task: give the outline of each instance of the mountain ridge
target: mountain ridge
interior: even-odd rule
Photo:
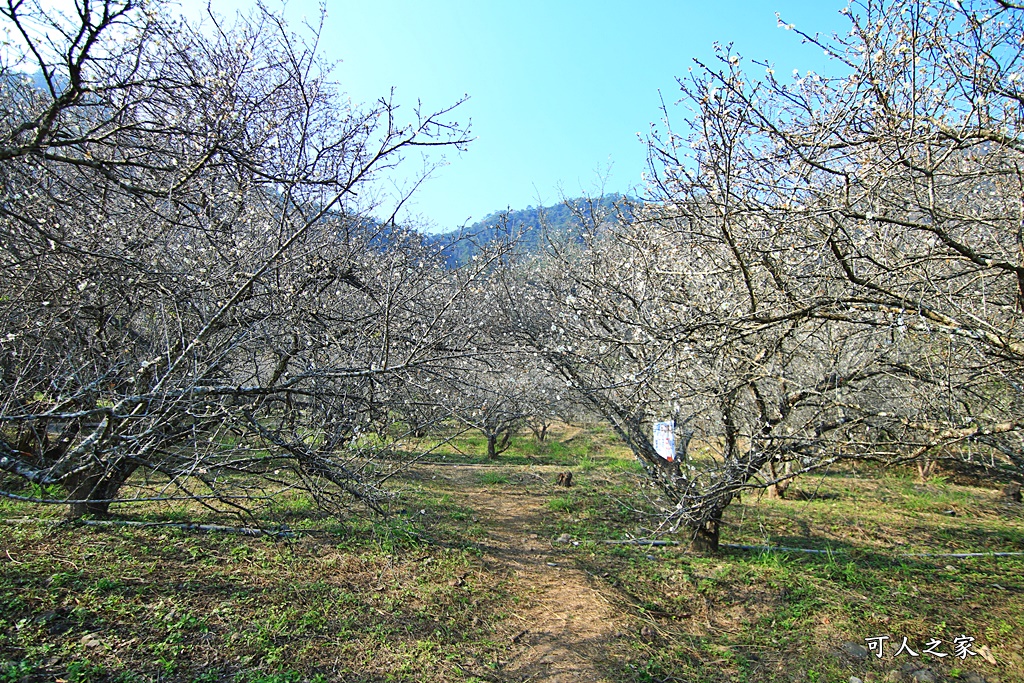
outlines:
[[[464,264],[488,245],[500,239],[516,239],[516,251],[522,253],[535,253],[540,250],[545,235],[567,235],[593,221],[601,223],[617,213],[618,209],[632,200],[629,196],[613,193],[596,198],[581,197],[568,199],[553,205],[536,207],[528,206],[524,209],[508,209],[493,212],[476,222],[463,228],[441,233],[435,233],[424,236],[426,242],[446,252],[446,264],[450,267],[457,267]]]

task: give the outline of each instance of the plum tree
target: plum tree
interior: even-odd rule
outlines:
[[[387,501],[379,483],[403,453],[383,437],[401,386],[412,372],[443,366],[468,353],[474,334],[457,310],[482,263],[453,274],[418,236],[370,215],[374,179],[419,149],[463,147],[469,132],[448,118],[451,110],[415,114],[404,124],[390,96],[363,108],[352,104],[336,89],[317,53],[318,30],[297,37],[279,16],[260,7],[230,23],[213,15],[199,27],[174,19],[154,4],[123,0],[82,0],[69,17],[39,2],[8,0],[0,10],[10,41],[0,53],[0,468],[0,494],[69,505],[71,515],[105,515],[111,502],[189,497],[226,510],[244,511],[282,491],[301,488],[326,507],[344,505],[352,496],[379,510]]]

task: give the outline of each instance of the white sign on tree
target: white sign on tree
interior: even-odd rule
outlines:
[[[655,423],[653,429],[653,442],[655,450],[661,457],[670,462],[674,461],[676,452],[675,448],[674,421],[668,421]]]

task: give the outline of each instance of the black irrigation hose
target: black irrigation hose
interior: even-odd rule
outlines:
[[[842,554],[847,552],[841,549],[834,550],[812,549],[781,546],[751,545],[723,543],[719,546],[739,550],[794,552],[813,554]],[[1024,552],[977,552],[975,553],[897,553],[901,557],[939,557],[956,558],[1024,556]],[[627,539],[625,540],[605,540],[604,543],[611,544],[657,546],[677,546],[682,544],[678,541],[643,539]]]
[[[209,524],[158,522],[147,522],[112,520],[99,520],[51,521],[35,519],[3,519],[2,523],[21,524],[52,524],[56,526],[78,524],[92,526],[119,526],[143,528],[171,528],[207,532],[233,533],[256,537],[263,536],[271,536],[277,538],[295,538],[297,534],[289,531],[271,531],[258,528],[244,527],[233,527]],[[722,543],[721,547],[739,550],[792,552],[815,554],[842,554],[847,552],[841,549],[834,550],[812,549],[780,546],[753,545]],[[934,557],[955,558],[1024,556],[1024,552],[976,552],[974,553],[898,553],[899,557]],[[679,541],[651,539],[607,539],[602,543],[616,545],[669,546],[682,545]],[[314,534],[316,530],[308,530]]]
[[[277,538],[295,538],[296,534],[289,531],[275,531],[246,527],[234,527],[210,524],[162,522],[145,522],[122,520],[71,520],[53,521],[33,519],[5,519],[1,522],[16,524],[51,524],[55,526],[72,526],[76,525],[97,526],[115,526],[145,528],[171,528],[207,532],[232,533],[255,537],[264,536],[269,536]]]

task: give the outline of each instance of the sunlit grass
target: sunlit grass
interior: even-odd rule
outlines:
[[[684,535],[663,528],[657,490],[647,486],[637,461],[620,445],[606,444],[608,433],[564,429],[550,434],[556,449],[524,433],[497,462],[464,452],[482,443],[474,435],[452,439],[454,456],[420,464],[391,482],[395,496],[388,517],[372,516],[356,506],[347,514],[325,517],[306,494],[293,490],[260,508],[258,524],[285,525],[296,534],[287,540],[189,532],[171,528],[67,527],[28,524],[4,526],[0,541],[0,589],[0,660],[7,678],[46,673],[69,680],[195,681],[212,670],[215,680],[365,679],[484,680],[514,649],[501,630],[514,613],[507,605],[531,598],[485,550],[494,524],[475,497],[517,496],[538,506],[540,525],[520,532],[554,540],[567,533],[573,543],[552,543],[559,567],[575,567],[638,628],[621,636],[632,654],[604,673],[609,680],[787,681],[847,679],[871,673],[879,680],[903,662],[890,660],[853,663],[837,653],[842,644],[881,634],[920,642],[970,634],[1001,662],[995,667],[980,659],[919,661],[950,677],[954,666],[1012,680],[1024,645],[1024,557],[942,558],[912,554],[1024,550],[1022,507],[1000,503],[994,489],[958,485],[937,477],[925,483],[908,474],[845,469],[797,480],[782,500],[749,491],[725,510],[721,555],[687,554]],[[132,520],[208,522],[223,520],[193,501],[117,508]],[[656,536],[681,545],[611,545],[604,541]],[[38,507],[6,502],[1,509],[10,517],[32,516]],[[553,485],[559,471],[575,474],[570,490]],[[452,661],[476,663],[469,678]],[[642,624],[656,624],[656,638],[640,634]],[[782,547],[822,550],[816,554],[783,551]],[[85,644],[94,632],[101,645]]]

